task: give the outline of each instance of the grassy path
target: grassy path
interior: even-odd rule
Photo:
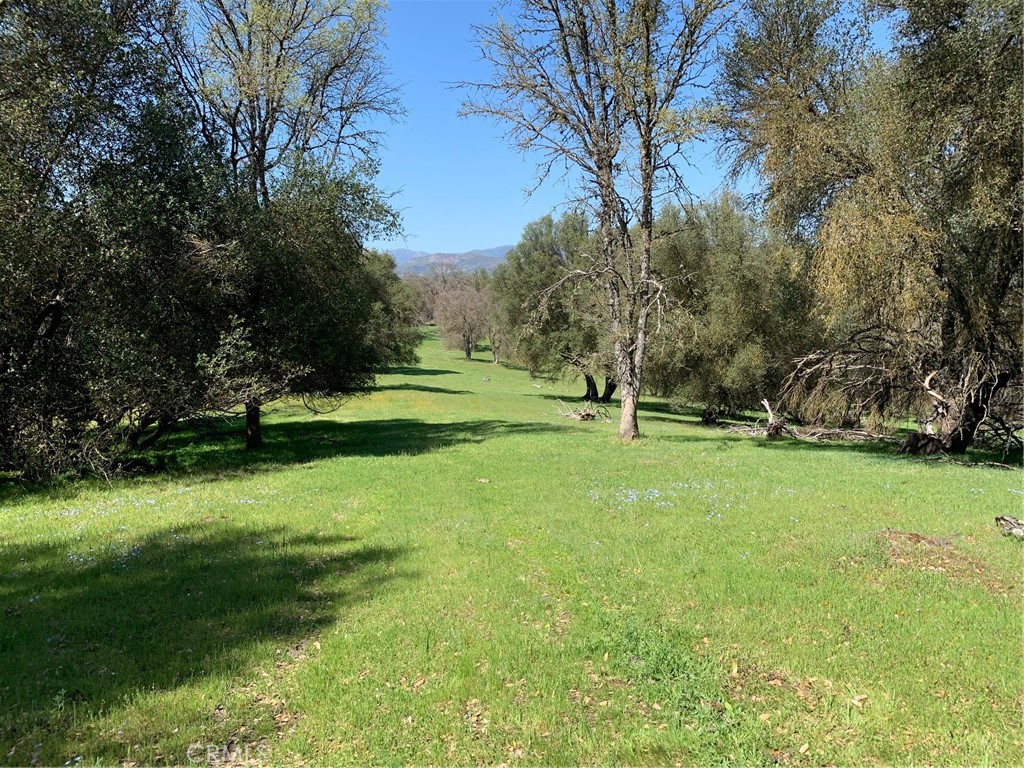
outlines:
[[[0,761],[9,764],[177,764],[231,762],[438,764],[1002,764],[1022,764],[1022,546],[1000,536],[992,517],[1021,512],[1021,473],[902,459],[885,450],[843,445],[770,444],[703,428],[653,402],[642,412],[645,441],[620,446],[613,423],[567,421],[556,410],[579,386],[530,381],[525,373],[459,357],[428,341],[421,366],[384,377],[379,391],[324,417],[284,406],[267,421],[267,450],[247,456],[236,437],[193,443],[180,436],[162,476],[46,492],[2,491],[0,502]]]

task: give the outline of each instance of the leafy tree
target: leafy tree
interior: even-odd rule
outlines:
[[[89,391],[100,422],[124,425],[128,446],[147,448],[181,420],[206,410],[228,410],[240,401],[212,394],[226,392],[225,382],[214,380],[206,361],[224,356],[241,341],[231,313],[242,269],[237,247],[216,244],[214,238],[224,219],[226,180],[218,157],[199,141],[190,109],[177,98],[165,98],[141,108],[137,117],[128,123],[123,146],[99,164],[89,179],[87,205],[78,218],[92,235],[86,266],[92,277],[76,302],[73,334],[92,370]]]
[[[287,171],[295,158],[332,170],[346,164],[353,154],[372,162],[380,132],[369,125],[370,116],[393,116],[401,112],[396,89],[389,81],[380,46],[385,32],[382,21],[384,4],[379,0],[182,0],[175,5],[175,18],[160,31],[174,69],[201,118],[208,143],[224,145],[233,174],[262,205],[269,202],[273,177]]]
[[[565,279],[572,275],[590,244],[586,218],[582,213],[566,213],[557,222],[549,215],[530,223],[524,229],[521,240],[494,272],[494,289],[502,323],[513,340],[513,356],[534,375],[562,375],[583,376],[588,385],[584,399],[609,401],[614,388],[614,361],[607,341],[607,324],[604,304],[590,282],[578,283]],[[598,392],[594,375],[605,375],[609,380],[603,398]]]
[[[669,285],[670,301],[659,330],[652,342],[650,387],[658,393],[705,406],[705,421],[714,422],[720,413],[757,407],[762,398],[775,399],[796,355],[807,349],[813,335],[809,319],[810,297],[803,269],[804,253],[772,233],[743,211],[736,197],[727,193],[716,201],[683,208],[667,206],[658,217],[657,230],[661,233],[654,251],[653,264]]]
[[[6,405],[0,429],[0,465],[37,478],[87,466],[105,471],[125,444],[143,444],[171,418],[207,404],[201,360],[215,352],[227,323],[218,277],[231,273],[230,256],[222,251],[200,254],[222,191],[217,158],[194,140],[194,122],[163,73],[146,35],[160,9],[144,2],[119,4],[9,2],[0,9],[0,288],[0,397]]]
[[[620,4],[583,0],[523,0],[511,6],[512,17],[477,29],[483,58],[493,66],[492,81],[468,85],[474,91],[463,112],[487,116],[510,126],[510,139],[519,149],[543,152],[542,176],[558,163],[578,172],[586,200],[594,205],[598,244],[586,269],[579,270],[577,278],[594,282],[603,289],[621,396],[620,439],[638,438],[637,410],[651,314],[664,290],[651,269],[656,199],[661,188],[682,185],[675,163],[693,136],[696,113],[692,87],[700,81],[717,34],[729,20],[730,0],[633,0]]]
[[[369,183],[379,134],[366,123],[369,116],[394,116],[400,111],[381,56],[382,4],[376,0],[298,0],[200,0],[178,4],[173,20],[160,31],[174,72],[196,107],[209,145],[224,147],[237,206],[231,237],[240,243],[247,263],[237,312],[251,342],[250,369],[252,398],[246,404],[246,445],[259,447],[261,404],[288,390],[309,394],[343,394],[362,390],[386,364],[381,350],[393,350],[393,363],[411,359],[410,335],[398,316],[392,316],[394,336],[384,341],[380,313],[356,317],[377,299],[386,314],[390,304],[365,292],[375,281],[362,282],[366,257],[360,244],[367,238],[397,231],[398,220]],[[311,329],[329,330],[321,320],[333,322],[337,336],[314,336]],[[330,242],[312,241],[305,236],[312,231],[333,238]],[[372,327],[374,344],[360,335]]]
[[[354,175],[337,177],[318,167],[302,168],[272,187],[269,204],[255,215],[239,242],[247,260],[237,312],[250,330],[250,345],[260,356],[253,375],[268,371],[272,386],[249,401],[257,405],[285,392],[301,395],[309,401],[366,391],[373,385],[376,375],[395,365],[413,362],[418,335],[411,325],[412,313],[390,256],[362,249],[366,229],[376,220],[377,195]],[[250,419],[248,429],[259,429]]]
[[[239,181],[250,172],[223,160],[231,137],[209,131],[194,107],[201,92],[185,90],[151,37],[155,29],[169,35],[167,7],[146,1],[111,4],[90,0],[41,4],[28,0],[0,5],[0,399],[6,404],[0,423],[0,467],[38,478],[85,468],[109,471],[126,449],[149,447],[184,417],[258,402],[288,390],[313,397],[364,390],[376,372],[413,356],[407,297],[389,258],[362,252],[361,240],[396,220],[365,179],[329,165],[313,143],[304,147],[315,164],[296,157],[265,170],[266,198]]]
[[[443,270],[437,278],[438,284],[434,314],[442,341],[448,349],[458,349],[464,352],[466,360],[470,360],[478,342],[491,334],[491,288],[487,274],[482,271],[472,274],[461,273],[456,270]]]
[[[416,325],[427,325],[434,324],[434,314],[436,298],[436,286],[429,275],[416,274],[402,276],[403,281],[408,288],[412,295],[415,308],[414,312]]]
[[[823,2],[788,0],[783,3],[756,2],[726,61],[724,97],[729,113],[728,131],[739,150],[739,159],[764,173],[771,215],[811,243],[820,317],[840,341],[804,359],[789,388],[792,400],[811,415],[827,416],[848,411],[876,415],[918,413],[928,436],[908,441],[907,449],[964,452],[984,425],[1007,415],[1007,395],[1020,388],[1022,361],[1022,156],[1022,12],[1020,3],[1002,0],[869,3],[866,10],[893,14],[896,44],[891,56],[845,56],[837,32],[852,15]]]

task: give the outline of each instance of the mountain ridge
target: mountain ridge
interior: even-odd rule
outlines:
[[[426,252],[400,248],[392,249],[388,251],[395,260],[399,274],[426,274],[432,267],[446,263],[451,264],[463,271],[472,272],[481,269],[491,272],[502,262],[507,254],[514,246],[504,245],[490,248],[476,249],[460,253],[442,252]]]

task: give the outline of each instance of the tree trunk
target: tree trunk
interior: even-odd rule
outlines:
[[[254,449],[262,447],[263,443],[261,431],[261,413],[259,401],[255,400],[245,403],[246,413],[246,449]]]
[[[1001,372],[993,380],[982,383],[975,391],[964,407],[959,419],[943,440],[947,452],[953,454],[964,454],[973,442],[979,428],[988,416],[989,406],[994,396],[1010,382],[1012,375],[1008,372]]]
[[[492,333],[489,338],[490,346],[492,357],[492,361],[495,365],[499,363],[500,357],[501,337],[496,333]]]
[[[586,402],[593,402],[597,401],[599,397],[596,382],[593,376],[588,373],[584,373],[584,376],[586,384],[586,393],[582,399]]]
[[[624,440],[634,440],[640,438],[637,410],[639,395],[639,390],[624,382],[620,391],[620,400],[621,408],[619,430],[619,439]]]
[[[154,446],[158,440],[172,430],[177,422],[177,418],[171,415],[164,415],[159,421],[155,430],[145,439],[140,442],[136,436],[136,443],[138,447],[144,450],[148,449]]]
[[[978,386],[959,413],[953,408],[955,421],[951,429],[940,436],[921,433],[915,433],[908,436],[901,447],[900,452],[906,454],[926,455],[944,453],[962,455],[973,444],[977,431],[988,415],[989,405],[995,395],[1009,383],[1012,378],[1012,373],[1003,371],[993,379],[985,382]],[[927,390],[930,377],[925,381]]]
[[[133,450],[139,449],[139,445],[143,434],[157,421],[157,415],[150,413],[139,418],[139,423],[135,429],[128,433],[127,438],[128,446]]]
[[[603,404],[607,404],[611,402],[611,399],[618,386],[616,380],[612,377],[606,377],[604,390],[599,398],[599,402]]]
[[[619,437],[623,440],[634,440],[640,437],[638,422],[638,402],[641,394],[640,369],[642,363],[643,339],[636,336],[628,337],[621,336],[616,341],[616,380],[619,386],[621,410],[620,414]]]

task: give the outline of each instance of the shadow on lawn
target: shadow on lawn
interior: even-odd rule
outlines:
[[[258,450],[246,450],[242,442],[241,421],[235,423],[238,428],[214,438],[199,439],[185,434],[175,435],[162,455],[168,473],[186,473],[191,476],[207,474],[219,477],[232,472],[249,472],[337,457],[415,455],[427,453],[462,444],[475,444],[509,435],[536,434],[563,431],[568,427],[539,423],[523,423],[498,420],[475,420],[437,423],[405,418],[341,422],[323,420],[270,422],[263,427],[264,447]]]
[[[704,411],[698,408],[687,406],[675,406],[669,403],[641,399],[637,407],[638,411],[643,414],[661,414],[662,418],[656,419],[648,416],[648,420],[654,420],[677,423],[686,419],[699,421]],[[529,393],[524,396],[564,402],[585,404],[581,393],[574,392],[570,394],[563,394]],[[610,403],[597,403],[596,405],[609,408],[618,408],[620,403],[618,397],[613,397]]]
[[[697,436],[692,433],[681,435],[658,434],[656,439],[670,442],[689,443],[700,441],[717,442],[723,450],[751,440],[755,446],[768,450],[799,451],[826,453],[851,453],[937,467],[948,467],[953,461],[968,465],[994,463],[1016,468],[1024,468],[1024,456],[1017,454],[1005,456],[995,452],[974,448],[965,456],[909,456],[900,454],[901,432],[894,439],[871,441],[835,440],[825,441],[782,439],[771,441],[764,438],[729,432],[726,427],[731,424],[751,426],[766,419],[763,414],[735,414],[724,419],[721,426],[702,425],[700,421],[704,411],[697,407],[673,405],[669,403],[641,399],[639,405],[641,434],[645,421],[678,425],[683,423],[705,430],[705,434]],[[538,393],[532,393],[525,396],[555,401],[582,402],[580,397]],[[609,406],[618,406],[618,401],[614,400]]]
[[[463,372],[453,370],[441,369],[432,369],[417,367],[397,367],[388,370],[386,375],[421,376],[430,376],[441,375],[458,374]]]
[[[851,452],[920,465],[948,468],[953,464],[965,466],[983,466],[987,463],[995,463],[1008,468],[1024,468],[1024,458],[1019,455],[1006,456],[980,448],[972,448],[966,455],[932,456],[904,455],[900,453],[901,442],[897,439],[858,442],[852,441],[831,441],[825,442],[785,439],[770,441],[760,438],[753,438],[760,440],[760,447],[771,450],[818,452]]]
[[[840,440],[818,441],[808,439],[798,440],[787,437],[769,441],[765,437],[731,433],[721,427],[706,427],[707,436],[658,434],[657,439],[671,442],[692,443],[695,439],[717,443],[724,449],[735,446],[742,441],[765,451],[796,452],[824,455],[855,454],[908,464],[947,469],[954,465],[981,466],[991,463],[1014,469],[1024,467],[1024,457],[1018,456],[1005,457],[982,449],[971,449],[966,456],[917,456],[900,454],[900,441],[895,439],[871,441],[844,441]]]
[[[472,392],[467,390],[458,390],[440,387],[435,387],[417,384],[401,383],[403,384],[383,385],[376,387],[376,391],[410,391],[440,394],[460,395],[467,394],[472,394]]]
[[[555,433],[571,430],[569,426],[496,420],[473,420],[437,423],[407,418],[345,422],[306,418],[288,421],[269,421],[263,425],[264,446],[256,451],[244,448],[244,421],[239,417],[212,432],[208,430],[200,434],[184,429],[172,434],[162,448],[150,451],[143,458],[143,466],[125,478],[127,482],[156,481],[185,477],[200,482],[262,471],[274,471],[290,465],[300,465],[337,457],[419,455],[462,444],[474,444],[511,435]],[[71,499],[90,483],[72,482],[49,486],[12,482],[0,487],[0,504],[15,505],[44,495],[55,501]]]
[[[395,570],[402,549],[363,546],[344,536],[295,535],[281,528],[228,527],[212,520],[190,526],[160,530],[140,541],[132,538],[111,541],[101,550],[78,550],[72,540],[0,549],[0,586],[2,681],[0,688],[0,759],[15,764],[56,764],[70,758],[68,735],[81,727],[76,724],[115,709],[136,694],[174,689],[201,677],[245,674],[253,646],[269,642],[280,649],[291,648],[356,604],[372,598],[389,580],[414,576]],[[112,735],[103,738],[104,752],[89,757],[122,761],[128,747]]]

